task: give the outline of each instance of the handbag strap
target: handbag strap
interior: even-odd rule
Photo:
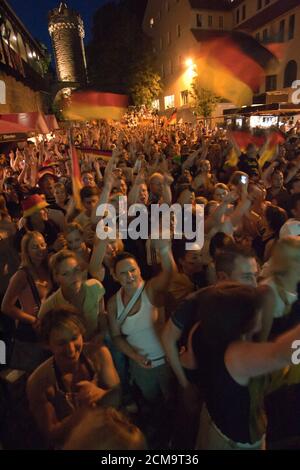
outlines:
[[[24,271],[26,275],[28,283],[31,289],[32,294],[36,305],[39,311],[41,305],[41,301],[39,293],[33,278],[31,274],[27,268],[25,267],[23,267],[19,269],[23,271]]]
[[[122,325],[126,319],[129,313],[133,307],[140,297],[143,291],[145,286],[145,282],[143,282],[139,288],[138,288],[129,302],[118,317],[117,320],[118,321],[120,325]]]

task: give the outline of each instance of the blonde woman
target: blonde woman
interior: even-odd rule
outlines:
[[[37,342],[37,332],[39,328],[39,321],[37,316],[41,303],[46,297],[48,292],[52,286],[47,259],[47,246],[44,238],[42,234],[36,231],[26,233],[22,240],[21,247],[21,265],[19,269],[12,277],[2,303],[1,309],[3,313],[16,320],[17,324],[16,337],[11,362],[11,366],[22,370],[31,371],[45,359],[45,355],[43,350]],[[18,300],[20,307],[16,306]]]
[[[273,317],[270,322],[270,328],[272,336],[287,330],[288,323],[291,319],[288,318],[292,305],[297,299],[297,287],[300,282],[300,237],[289,236],[281,239],[274,246],[270,262],[270,276],[266,279],[262,281],[262,284],[269,286],[273,304]]]
[[[75,253],[68,250],[63,250],[53,255],[50,261],[53,276],[59,287],[55,292],[42,303],[38,316],[41,320],[50,310],[57,309],[64,307],[75,307],[81,314],[86,326],[86,338],[88,341],[95,337],[99,334],[105,336],[106,330],[106,317],[104,314],[104,307],[103,298],[105,290],[100,282],[95,279],[85,279],[81,266]]]

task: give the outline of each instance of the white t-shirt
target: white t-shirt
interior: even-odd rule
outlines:
[[[273,317],[275,318],[279,318],[283,316],[284,316],[286,307],[278,292],[276,284],[272,278],[271,277],[266,279],[261,282],[261,285],[268,285],[272,290],[274,294],[275,298],[275,305],[273,313]],[[289,304],[290,305],[291,305],[295,302],[296,302],[298,297],[297,294],[291,292],[285,291],[287,300]]]

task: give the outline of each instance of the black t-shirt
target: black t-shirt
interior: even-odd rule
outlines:
[[[250,176],[254,174],[255,173],[259,172],[259,165],[258,163],[259,155],[253,158],[244,153],[243,152],[240,156],[238,166],[239,171],[246,173]]]

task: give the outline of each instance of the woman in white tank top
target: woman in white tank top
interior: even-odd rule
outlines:
[[[141,390],[144,397],[149,401],[155,401],[160,391],[166,396],[167,383],[170,377],[170,371],[165,359],[164,351],[157,331],[160,321],[158,308],[164,305],[164,295],[167,291],[172,274],[176,269],[170,246],[170,242],[165,240],[157,240],[156,245],[160,253],[162,270],[159,275],[144,284],[138,264],[134,257],[127,252],[116,256],[114,268],[114,274],[122,288],[108,301],[108,316],[111,336],[116,347],[124,354],[129,357],[130,364],[131,378]]]

